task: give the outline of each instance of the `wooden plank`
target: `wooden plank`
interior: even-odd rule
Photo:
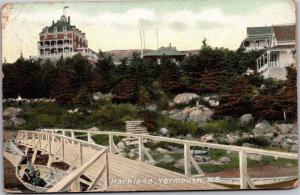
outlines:
[[[87,191],[91,191],[95,186],[99,179],[102,175],[104,172],[106,168],[106,166],[105,166],[101,169],[100,170],[97,174],[95,178],[91,183],[88,188]]]
[[[190,157],[189,159],[190,153],[190,147],[186,142],[184,145],[184,165],[185,175],[187,176],[191,176],[190,161]]]
[[[140,162],[144,161],[144,154],[143,149],[144,147],[143,142],[143,138],[139,138],[138,143],[139,143],[138,147],[139,145],[139,161],[142,161]]]

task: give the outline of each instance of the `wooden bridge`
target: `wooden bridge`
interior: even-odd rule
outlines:
[[[185,140],[141,134],[136,134],[116,132],[82,130],[60,129],[43,129],[40,131],[19,131],[15,141],[17,144],[22,145],[33,150],[33,154],[31,160],[34,164],[38,151],[49,156],[47,166],[50,167],[53,162],[62,161],[69,165],[68,174],[64,178],[51,188],[47,192],[60,192],[68,190],[73,192],[88,191],[161,191],[188,190],[217,190],[226,189],[225,186],[214,183],[207,178],[193,157],[190,150],[191,147],[201,147],[225,150],[239,153],[239,162],[240,176],[239,181],[241,189],[255,188],[253,181],[248,175],[247,170],[247,154],[257,154],[282,158],[293,159],[298,159],[298,155],[294,153],[288,153],[242,147]],[[184,167],[184,174],[182,174],[154,166],[153,164],[154,160],[143,144],[146,142],[165,142],[175,144],[183,145]],[[129,159],[124,157],[115,143],[115,138],[132,138],[138,140],[138,160]],[[106,136],[108,144],[107,146],[96,144],[93,139],[94,136]],[[21,159],[15,158],[7,152],[3,155],[14,164]],[[191,173],[193,168],[196,172],[196,175]],[[87,186],[85,190],[82,185]]]

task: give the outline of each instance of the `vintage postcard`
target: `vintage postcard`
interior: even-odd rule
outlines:
[[[180,191],[267,189],[290,189],[298,186],[297,78],[296,45],[296,6],[293,0],[143,0],[108,1],[52,1],[7,3],[2,6],[2,79],[4,186],[6,192],[16,193],[99,192]]]

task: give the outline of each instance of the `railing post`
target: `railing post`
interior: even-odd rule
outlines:
[[[74,179],[73,183],[72,183],[70,188],[71,192],[80,192],[80,185],[79,178],[81,177],[78,177]]]
[[[89,131],[87,134],[89,144],[90,143],[92,143],[92,139],[91,134]]]
[[[113,152],[113,135],[111,134],[109,134],[109,150],[112,155]]]
[[[34,164],[34,162],[35,162],[38,150],[36,149],[35,148],[33,155],[32,156],[31,163]]]
[[[65,131],[63,129],[62,134],[64,137],[65,135]]]
[[[105,153],[107,154],[105,154],[106,162],[106,189],[108,189],[109,183],[109,166],[108,157],[108,153],[107,148]]]
[[[71,138],[74,139],[75,139],[75,136],[74,131],[71,131]],[[73,143],[75,143],[73,139],[72,142]]]
[[[52,139],[50,133],[48,136],[48,158],[47,167],[51,167],[52,162],[52,158],[51,149],[52,151],[51,145],[51,141]]]
[[[143,146],[143,138],[141,137],[138,138],[139,146],[139,161],[142,161],[140,162],[144,161],[144,157]]]
[[[64,139],[65,138],[61,137],[61,158],[63,162],[64,160]]]
[[[82,145],[79,141],[78,143],[79,149],[79,167],[83,165],[83,158],[82,149]]]
[[[239,161],[240,177],[240,189],[247,189],[247,183],[248,185],[247,178],[247,155],[244,151],[240,151],[239,154]]]
[[[184,146],[184,161],[185,175],[187,176],[191,176],[191,166],[189,157],[190,151],[190,147],[188,143],[185,143]]]

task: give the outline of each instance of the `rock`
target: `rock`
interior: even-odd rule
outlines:
[[[169,134],[169,130],[166,128],[160,128],[159,132],[161,135],[165,135],[165,136]]]
[[[292,145],[290,149],[290,152],[293,152],[297,153],[299,148],[297,144],[293,145]]]
[[[101,98],[103,94],[100,92],[94,92],[96,93],[92,93],[92,96],[93,100],[97,101]]]
[[[169,100],[168,105],[170,108],[174,108],[176,104],[172,101],[170,101]]]
[[[230,162],[231,162],[231,158],[227,157],[221,157],[218,161],[224,164],[226,164]]]
[[[25,124],[26,122],[24,119],[16,117],[12,117],[11,120],[14,127],[17,127]]]
[[[200,141],[203,142],[215,142],[214,134],[205,134],[205,135],[200,137]]]
[[[198,162],[203,162],[201,163],[205,162],[208,162],[212,159],[208,156],[203,156],[197,155],[193,157],[195,158],[194,159]]]
[[[252,129],[252,133],[253,133],[255,137],[262,136],[267,135],[265,134],[269,134],[269,136],[275,132],[276,132],[276,130],[272,128],[272,126],[266,121],[262,121],[264,122],[261,122],[257,124],[256,125],[254,129]]]
[[[174,167],[181,169],[184,168],[184,162],[185,164],[184,159],[179,159],[179,161],[178,159],[174,165]]]
[[[181,93],[183,94],[179,94],[175,96],[174,100],[173,100],[175,104],[187,104],[191,102],[191,101],[199,98],[199,96],[197,94],[193,93]]]
[[[252,121],[253,121],[253,117],[252,114],[245,114],[240,117],[240,122],[243,124],[247,124]]]
[[[117,145],[117,146],[120,151],[120,152],[124,151],[125,147],[126,147],[124,143],[125,142],[119,142]]]
[[[128,153],[128,157],[131,158],[135,157],[136,154],[134,153],[136,152],[132,152],[132,151]]]
[[[194,155],[204,155],[208,154],[208,151],[202,150],[191,150],[191,154]]]
[[[186,140],[192,140],[193,136],[191,134],[187,134],[185,137]]]
[[[292,146],[286,142],[283,142],[281,146],[281,147],[285,149],[290,150]]]
[[[213,111],[209,108],[205,106],[201,105],[197,106],[199,107],[194,107],[189,110],[188,115],[188,116],[187,120],[190,121],[196,122],[201,124],[202,123],[206,122],[210,120],[211,120],[212,114],[213,116]],[[188,111],[187,109],[186,111]]]
[[[87,129],[90,131],[99,131],[100,129],[96,127],[92,127],[92,128]]]
[[[186,120],[188,116],[188,113],[182,112],[175,112],[173,113],[174,114],[170,113],[169,117],[176,120]]]
[[[22,109],[20,108],[9,107],[7,108],[3,111],[3,117],[6,118],[10,118],[18,116],[22,113]]]
[[[175,160],[174,159],[172,156],[165,154],[160,160],[159,158],[159,162],[170,163],[171,163]]]
[[[170,152],[166,149],[161,148],[157,148],[156,151],[156,152],[163,153],[168,153]]]
[[[216,100],[209,100],[208,102],[211,107],[215,107],[219,106],[220,102]]]
[[[293,131],[294,131],[295,127],[293,124],[275,124],[275,126],[281,134],[287,135],[288,134]]]
[[[164,110],[160,112],[162,113],[160,114],[165,115],[169,115],[169,111],[165,110]]]
[[[255,154],[249,154],[247,155],[249,159],[257,161],[261,161],[263,157],[261,156],[263,155]]]
[[[227,141],[229,144],[233,144],[237,142],[240,138],[237,134],[228,134],[226,135]]]
[[[12,121],[10,120],[3,119],[3,128],[11,128],[13,125]]]
[[[146,106],[146,109],[150,111],[156,111],[157,109],[157,105],[156,104],[153,104]]]

